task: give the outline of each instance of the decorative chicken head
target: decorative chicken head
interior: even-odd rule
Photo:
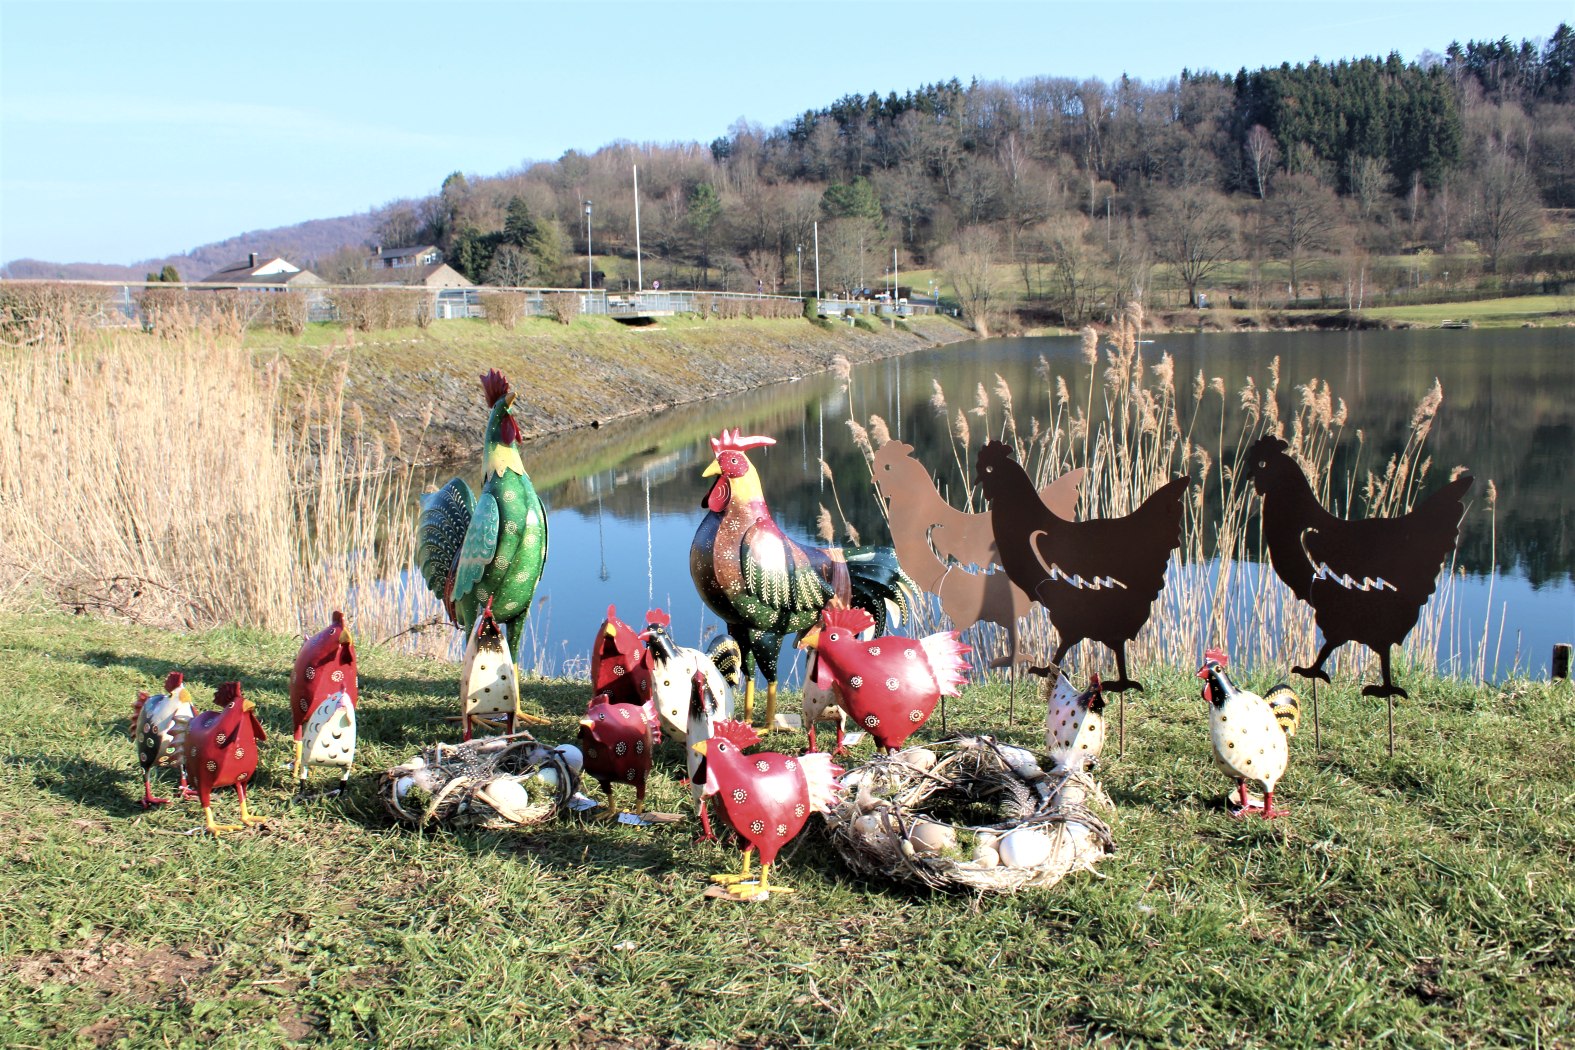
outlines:
[[[515,394],[511,391],[507,379],[499,370],[491,369],[480,378],[490,412],[485,437],[484,462],[489,473],[500,474],[506,469],[521,474],[525,473],[517,447],[521,434],[514,413]]]
[[[746,454],[749,449],[775,445],[775,439],[763,436],[744,436],[736,429],[730,432],[724,429],[720,438],[711,438],[714,459],[701,476],[718,478],[701,505],[713,512],[722,513],[734,497],[746,503],[764,499],[758,476]]]
[[[342,612],[334,610],[329,625],[305,641],[296,658],[290,685],[290,701],[297,724],[302,724],[320,701],[331,694],[342,691],[347,693],[353,705],[358,699],[356,656],[354,640],[347,626]]]
[[[1273,435],[1263,435],[1246,452],[1246,470],[1258,495],[1262,496],[1285,485],[1305,480],[1305,474],[1289,451],[1289,446],[1286,441]]]
[[[223,711],[239,707],[244,719],[249,719],[253,733],[258,741],[266,741],[266,733],[257,715],[254,703],[243,695],[240,683],[233,681],[221,684],[216,691],[214,699],[214,708]]]
[[[619,618],[614,605],[609,605],[606,616],[593,645],[591,660],[591,677],[593,690],[597,693],[606,693],[617,702],[643,702],[649,692],[650,672],[649,654],[641,644],[641,636]]]
[[[1204,700],[1217,706],[1225,701],[1225,691],[1220,681],[1224,676],[1228,658],[1223,649],[1215,647],[1206,650],[1203,663],[1196,676],[1204,681],[1202,692]]]

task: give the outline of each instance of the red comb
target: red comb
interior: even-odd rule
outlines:
[[[489,409],[509,393],[509,385],[505,375],[496,369],[492,369],[480,377]]]
[[[1225,652],[1218,647],[1207,649],[1204,655],[1205,661],[1215,663],[1222,667],[1228,666],[1228,658]]]
[[[874,626],[874,619],[867,611],[857,608],[844,608],[832,606],[823,610],[822,615],[823,623],[827,628],[838,627],[845,627],[857,633],[861,632]]]
[[[648,626],[659,626],[665,628],[670,626],[671,622],[671,618],[669,614],[663,610],[659,609],[653,609],[647,612],[646,619]]]
[[[760,743],[762,738],[750,724],[736,720],[722,720],[713,724],[711,737],[725,740],[742,750]]]
[[[242,698],[240,682],[225,682],[218,687],[214,700],[215,705],[221,707],[231,702]]]
[[[164,685],[166,692],[172,692],[183,685],[184,677],[182,672],[176,671],[172,671],[167,676],[165,680]]]
[[[770,446],[776,443],[774,438],[763,436],[743,436],[738,428],[730,432],[724,428],[720,438],[712,438],[711,443],[714,454],[729,450],[736,451],[746,451],[753,448]]]

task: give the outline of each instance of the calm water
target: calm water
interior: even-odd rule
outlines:
[[[610,602],[632,623],[653,603],[671,610],[678,635],[693,645],[719,625],[697,597],[688,574],[688,552],[709,480],[699,476],[711,457],[707,438],[725,426],[777,437],[777,447],[752,453],[776,519],[796,538],[809,541],[822,503],[838,518],[836,499],[865,542],[889,542],[860,456],[845,423],[878,413],[942,480],[957,485],[946,429],[930,407],[933,379],[941,382],[951,407],[971,407],[978,382],[993,391],[997,373],[1009,382],[1023,426],[1031,413],[1044,418],[1051,390],[1036,368],[1042,354],[1072,386],[1073,403],[1082,403],[1088,377],[1074,338],[975,341],[860,367],[846,389],[833,376],[817,376],[740,396],[532,444],[525,463],[550,506],[551,552],[522,663],[573,671]],[[1473,651],[1491,618],[1488,674],[1501,675],[1513,668],[1544,674],[1554,642],[1575,640],[1575,496],[1567,476],[1575,439],[1575,329],[1494,332],[1291,333],[1159,336],[1142,348],[1148,365],[1168,351],[1175,359],[1185,427],[1195,373],[1226,381],[1226,434],[1240,428],[1236,395],[1249,375],[1264,386],[1272,357],[1281,358],[1280,410],[1289,416],[1296,386],[1314,377],[1328,381],[1350,409],[1340,469],[1377,470],[1406,440],[1412,413],[1437,376],[1445,397],[1427,444],[1434,465],[1424,488],[1430,492],[1458,464],[1477,475],[1459,551],[1466,578],[1457,591],[1460,636]],[[1217,432],[1219,398],[1206,398],[1196,433]],[[1484,506],[1487,480],[1497,487],[1496,533]],[[822,477],[816,462],[822,457],[830,464],[836,485]],[[974,452],[983,427],[974,420]]]

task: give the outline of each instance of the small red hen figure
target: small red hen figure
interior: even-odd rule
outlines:
[[[258,763],[258,745],[266,736],[252,702],[243,696],[239,682],[226,682],[220,686],[215,696],[216,709],[194,716],[188,729],[186,741],[186,762],[189,773],[193,777],[204,813],[206,830],[217,836],[224,830],[239,830],[245,826],[263,822],[264,818],[249,813],[246,804],[246,785],[254,778]],[[235,786],[239,799],[241,825],[217,825],[212,816],[211,795],[214,788]]]
[[[580,724],[579,745],[583,755],[583,773],[597,780],[608,797],[608,816],[617,814],[612,788],[613,783],[631,784],[636,790],[636,815],[642,814],[654,743],[660,743],[660,733],[653,703],[646,709],[611,701],[604,695],[597,695]]]
[[[938,632],[920,640],[890,635],[863,642],[857,635],[874,625],[871,617],[861,609],[827,608],[822,612],[821,623],[804,636],[799,647],[816,650],[811,662],[815,685],[825,689],[835,683],[853,720],[869,731],[879,746],[889,752],[897,750],[926,721],[942,696],[957,696],[966,680],[968,646],[959,642],[957,632]]]
[[[643,705],[651,698],[652,659],[639,634],[617,617],[615,606],[609,605],[606,619],[598,632],[591,654],[591,675],[593,694],[606,697],[613,703]]]
[[[343,765],[340,786],[329,794],[339,794],[348,779],[356,745],[355,709],[359,698],[355,646],[341,611],[335,610],[328,626],[305,641],[293,667],[289,693],[294,732],[293,776],[298,779],[300,794],[305,793],[308,766],[314,764]]]
[[[727,888],[728,897],[745,901],[777,892],[792,892],[769,884],[769,868],[782,848],[803,829],[811,812],[827,813],[839,789],[837,779],[843,771],[825,753],[813,753],[795,757],[773,752],[746,754],[734,743],[721,735],[691,746],[704,757],[705,797],[720,797],[725,818],[746,844],[740,874],[712,875],[711,880]],[[760,870],[757,882],[750,874],[750,853],[759,851]]]

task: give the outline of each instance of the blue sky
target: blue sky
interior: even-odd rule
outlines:
[[[0,0],[0,262],[21,257],[123,263],[177,252],[246,231],[366,210],[393,199],[430,193],[453,170],[486,175],[614,141],[711,141],[741,117],[768,128],[847,93],[900,90],[951,77],[1010,81],[1036,75],[1164,80],[1187,68],[1220,70],[1398,51],[1406,60],[1456,39],[1543,38],[1575,14],[1571,0],[1481,0],[1472,4],[1415,0],[1257,0],[1253,2],[922,2],[380,3],[235,2],[99,4]]]

